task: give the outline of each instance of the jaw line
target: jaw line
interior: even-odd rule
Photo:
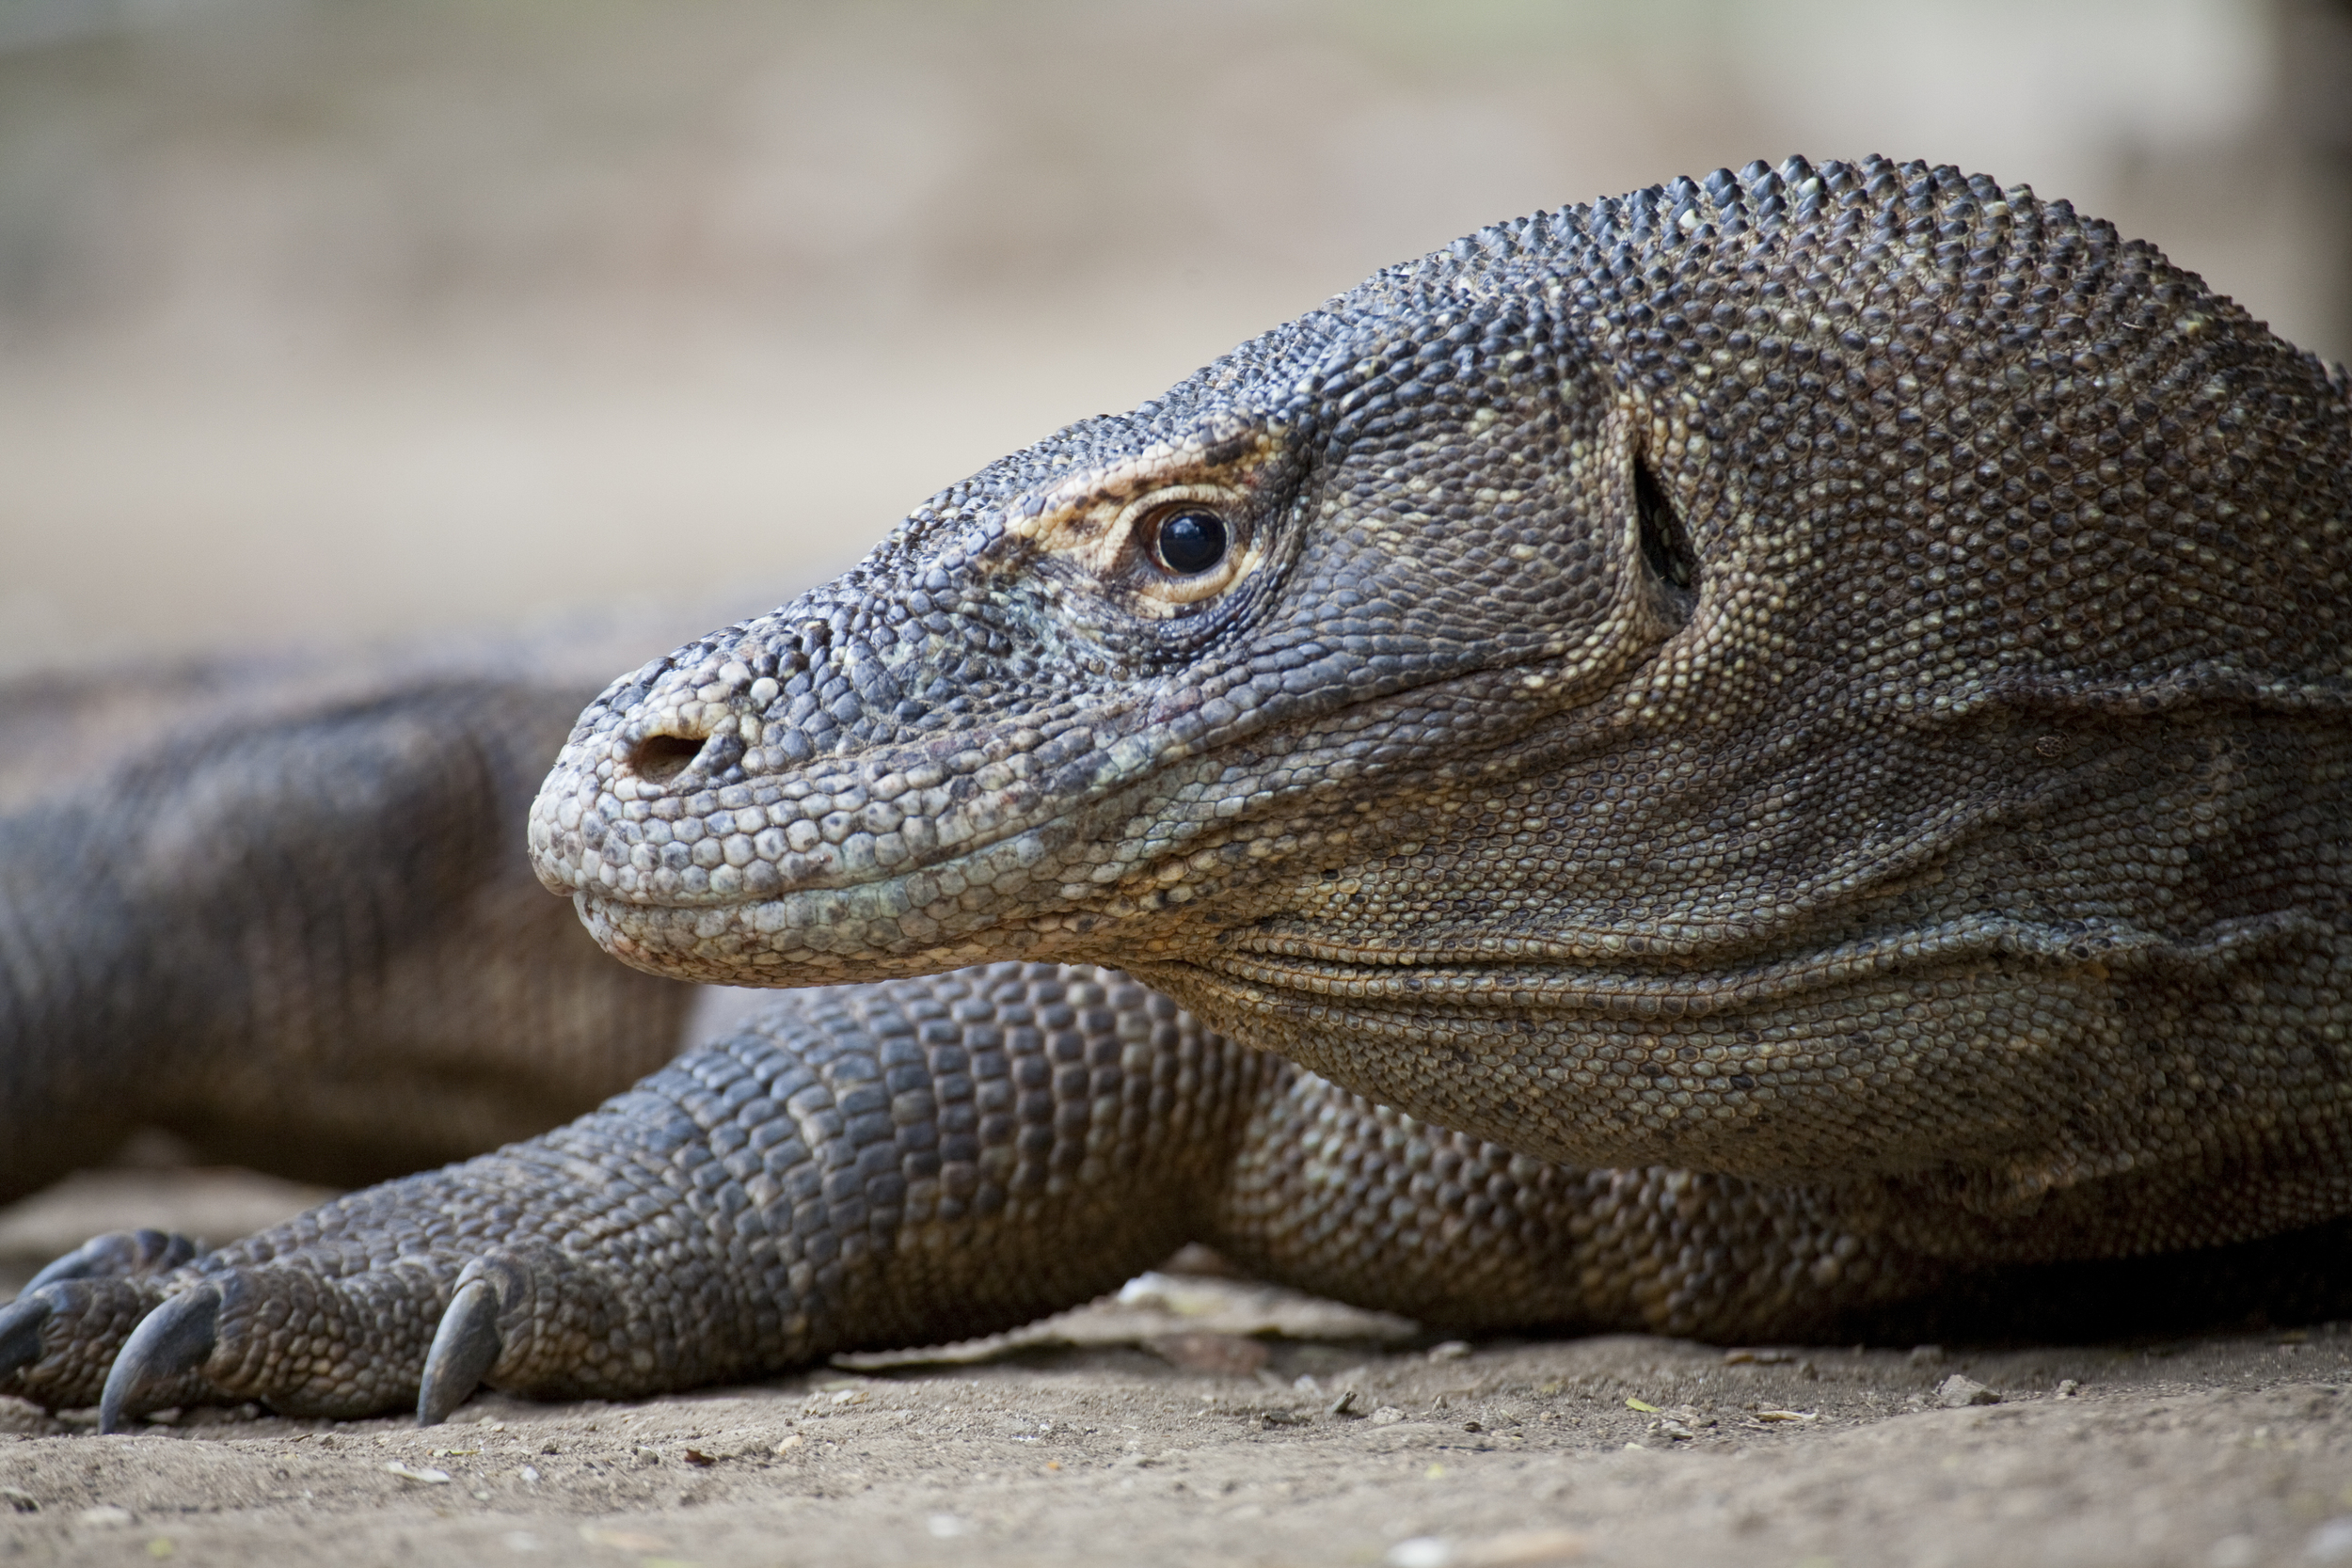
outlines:
[[[1998,958],[2057,971],[2096,963],[2120,973],[2167,965],[2233,963],[2324,928],[2309,917],[2287,914],[2233,918],[2187,938],[2174,939],[2124,921],[2050,923],[1989,912],[1847,940],[1817,950],[1712,972],[1679,965],[1645,971],[1531,957],[1461,958],[1408,969],[1378,961],[1298,958],[1228,949],[1137,969],[1171,968],[1197,974],[1219,988],[1312,997],[1328,1006],[1400,1004],[1477,1012],[1546,1012],[1673,1021],[1785,1004],[1792,996]]]
[[[1054,929],[1073,910],[1055,905],[1011,922],[963,907],[937,916],[925,911],[944,900],[961,898],[940,883],[961,873],[963,888],[985,887],[1006,877],[1019,877],[1051,859],[1058,844],[1045,841],[1065,815],[926,866],[895,871],[885,878],[836,887],[803,887],[776,895],[689,904],[659,903],[583,890],[574,895],[575,908],[599,943],[635,966],[667,974],[696,964],[698,951],[733,948],[771,957],[776,969],[803,963],[827,969],[854,962],[877,971],[925,954],[950,956],[953,961],[913,962],[903,973],[929,973],[1006,955],[1004,937],[1025,950],[1072,933]],[[755,964],[733,984],[761,984]]]
[[[1056,825],[1090,815],[1093,808],[1192,754],[1194,748],[1137,746],[1138,736],[1122,736],[1106,749],[1109,765],[1078,794],[1053,797],[1050,808],[1041,804],[921,858],[866,876],[838,870],[772,893],[666,897],[592,883],[568,889],[572,896],[587,900],[598,908],[638,910],[676,915],[779,906],[813,895],[849,895],[903,884],[916,878],[954,876],[1018,840],[1050,834]],[[1014,858],[1025,865],[1034,865],[1061,845],[1041,843],[1034,852]],[[803,777],[825,767],[855,767],[861,759],[844,757],[803,768]],[[993,877],[964,877],[965,885],[983,885]]]

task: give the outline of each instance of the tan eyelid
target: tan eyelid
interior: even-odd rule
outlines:
[[[1267,472],[1284,450],[1281,428],[1237,418],[1211,422],[1185,439],[1065,477],[1046,493],[1011,510],[1005,531],[1068,569],[1125,593],[1133,610],[1166,614],[1225,592],[1264,560],[1267,543],[1249,524],[1260,509],[1253,502]],[[1195,577],[1171,577],[1165,568],[1144,559],[1136,538],[1139,527],[1155,513],[1190,502],[1218,513],[1232,533],[1225,562]]]

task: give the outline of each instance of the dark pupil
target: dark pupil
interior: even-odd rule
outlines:
[[[1163,523],[1158,534],[1158,550],[1162,562],[1170,571],[1182,575],[1194,575],[1215,566],[1224,556],[1228,542],[1227,528],[1220,518],[1206,513],[1183,513]]]

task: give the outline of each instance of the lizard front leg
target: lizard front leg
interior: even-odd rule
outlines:
[[[0,1388],[56,1408],[101,1402],[106,1427],[164,1404],[260,1399],[285,1412],[354,1418],[411,1402],[436,1420],[481,1383],[544,1397],[626,1397],[770,1371],[838,1350],[932,1342],[1022,1323],[1109,1289],[1195,1235],[1257,1084],[1279,1065],[1230,1046],[1122,975],[1009,966],[903,984],[790,994],[743,1032],[690,1053],[586,1117],[526,1144],[343,1197],[280,1227],[167,1271],[147,1266],[112,1240],[63,1262],[0,1316]]]

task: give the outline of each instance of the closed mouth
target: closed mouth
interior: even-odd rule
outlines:
[[[1638,968],[1510,955],[1407,953],[1303,957],[1231,950],[1191,959],[1189,966],[1225,982],[1375,1006],[1400,1003],[1479,1011],[1571,1012],[1622,1018],[1684,1018],[1739,1011],[1869,979],[2007,958],[2063,970],[2095,963],[2119,972],[2165,965],[2227,965],[2300,936],[2328,936],[2328,927],[2306,915],[2282,912],[2220,922],[2189,940],[2172,940],[2122,921],[2036,922],[1990,913],[1851,940],[1820,951],[1732,969],[1701,970],[1685,959]]]

